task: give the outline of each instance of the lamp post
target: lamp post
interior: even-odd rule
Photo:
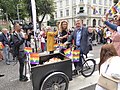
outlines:
[[[19,5],[21,4],[17,4],[17,13],[18,21],[20,21],[19,9]]]

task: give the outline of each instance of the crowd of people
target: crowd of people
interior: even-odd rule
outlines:
[[[119,64],[120,56],[119,58],[120,54],[120,30],[119,25],[120,27],[120,14],[118,14],[114,15],[113,20],[113,22],[108,21],[107,18],[108,20],[108,15],[110,14],[106,14],[106,17],[102,18],[103,23],[105,24],[107,28],[111,33],[111,42],[110,44],[106,44],[102,46],[100,53],[100,57],[99,70],[100,76],[97,84],[95,90],[113,90],[113,87],[115,88],[114,90],[119,90],[120,88],[120,72],[118,68],[120,68]],[[104,82],[108,84],[105,87],[102,83]],[[105,74],[105,76],[104,77],[108,79],[103,79],[103,74]],[[116,84],[112,85],[114,84],[110,84],[114,82]],[[116,81],[117,79],[118,81],[118,82]],[[113,79],[110,79],[111,78]],[[101,80],[103,81],[100,81]],[[109,86],[110,85],[112,86]],[[112,88],[109,88],[110,87]]]
[[[55,29],[54,30],[51,26],[43,27],[40,32],[36,34],[36,41],[34,38],[34,32],[31,30],[24,31],[18,22],[14,23],[14,29],[11,33],[7,28],[3,28],[2,31],[2,33],[0,35],[0,43],[1,41],[4,47],[0,53],[0,59],[5,61],[6,65],[10,65],[10,53],[11,50],[13,58],[15,57],[19,62],[19,80],[22,81],[26,81],[29,79],[23,74],[24,70],[24,64],[26,57],[24,52],[24,48],[27,47],[31,47],[33,50],[33,52],[49,52],[49,54],[51,54],[55,52],[54,44],[64,44],[65,46],[70,43],[71,43],[76,46],[75,48],[76,50],[80,50],[80,57],[84,54],[86,55],[89,53],[90,49],[90,45],[96,46],[99,44],[106,44],[101,47],[100,57],[99,70],[100,74],[105,71],[109,60],[111,61],[108,69],[107,72],[108,75],[114,74],[118,74],[120,75],[119,69],[120,49],[120,14],[115,14],[117,15],[114,15],[113,19],[109,21],[108,19],[108,15],[105,16],[107,17],[102,18],[102,20],[105,25],[104,26],[94,27],[90,27],[92,26],[87,27],[83,26],[81,19],[76,19],[75,23],[75,27],[71,30],[68,28],[69,22],[68,24],[67,20],[62,20],[57,24],[57,28]],[[75,70],[73,71],[74,75],[78,74],[77,71],[79,69],[82,67],[82,62],[81,57],[79,60],[79,62],[74,62]],[[104,90],[104,88],[98,85],[96,86],[96,90]],[[64,53],[64,49],[61,49],[60,53]],[[0,77],[4,76],[5,75],[0,75]],[[35,44],[36,42],[37,44],[37,45]],[[3,51],[3,56],[2,54]]]

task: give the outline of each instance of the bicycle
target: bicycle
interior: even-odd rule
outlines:
[[[84,54],[81,54],[80,57],[82,61],[82,67],[80,67],[77,71],[78,75],[80,72],[84,77],[88,77],[92,75],[93,74],[95,70],[96,64],[95,60],[91,58],[87,59],[85,59]],[[70,49],[72,53],[74,49],[73,48],[77,47],[75,45],[71,45],[70,48]],[[64,49],[66,48],[64,47],[63,47]],[[86,57],[88,56],[86,55],[85,55]],[[72,57],[71,59],[73,59]],[[74,62],[73,61],[73,63],[74,63]],[[75,68],[75,70],[76,70],[76,69]]]
[[[79,70],[77,71],[82,73],[81,74],[85,77],[88,77],[92,75],[94,73],[95,69],[96,63],[94,59],[85,59],[83,55],[81,55],[82,60],[81,58],[82,62],[82,66],[80,71]]]

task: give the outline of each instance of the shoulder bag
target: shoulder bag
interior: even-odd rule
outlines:
[[[120,80],[115,79],[110,76],[106,74],[108,67],[109,69],[110,62],[107,66],[105,73],[102,73],[99,78],[97,84],[107,90],[117,90],[118,88],[118,82],[120,82]]]

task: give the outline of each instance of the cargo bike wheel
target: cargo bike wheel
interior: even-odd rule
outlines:
[[[55,72],[53,73],[52,73],[45,78],[42,83],[40,90],[68,90],[69,79],[67,75],[61,72]]]
[[[92,75],[95,70],[96,63],[94,59],[89,59],[85,60],[85,61],[82,66],[81,74],[85,77],[88,77]]]

